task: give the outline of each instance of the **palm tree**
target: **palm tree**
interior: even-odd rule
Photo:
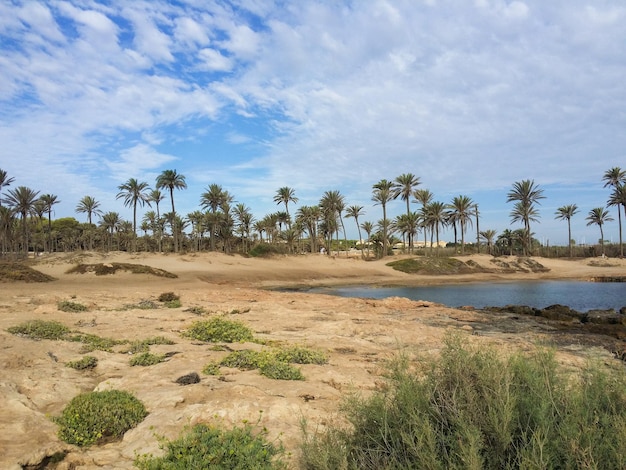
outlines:
[[[5,200],[13,210],[21,215],[22,233],[22,249],[25,255],[28,255],[29,243],[29,237],[27,225],[27,216],[33,214],[34,205],[40,191],[36,191],[24,186],[21,186],[9,191]]]
[[[285,186],[278,189],[276,194],[273,199],[277,205],[281,203],[285,205],[285,211],[289,217],[289,212],[288,207],[289,202],[297,203],[298,199],[295,195],[295,190],[289,187]],[[291,227],[291,219],[289,218],[289,227]]]
[[[131,178],[125,183],[122,184],[117,188],[121,191],[117,194],[116,199],[123,198],[125,207],[133,206],[133,225],[132,230],[136,237],[137,220],[136,213],[137,206],[139,203],[143,207],[147,202],[149,205],[149,197],[147,193],[149,186],[147,182],[139,182],[136,178]],[[133,248],[136,249],[136,239],[133,242]]]
[[[306,229],[309,235],[311,248],[311,253],[317,253],[317,228],[318,222],[321,216],[321,210],[319,206],[315,205],[316,206],[301,206],[298,210],[296,218],[298,222],[301,222]]]
[[[372,199],[376,205],[380,204],[383,210],[382,229],[382,246],[383,250],[382,255],[383,257],[387,255],[388,245],[388,227],[389,223],[387,218],[386,207],[387,203],[392,200],[395,199],[393,189],[393,182],[389,181],[385,179],[381,179],[380,181],[373,185],[373,194]]]
[[[571,230],[571,218],[578,212],[578,208],[576,204],[564,205],[566,206],[559,207],[555,213],[556,215],[555,219],[562,220],[566,220],[568,227],[568,238],[569,254],[570,258],[573,257],[573,250]]]
[[[511,213],[512,222],[523,221],[524,227],[527,237],[524,244],[528,253],[530,254],[531,246],[531,235],[530,222],[538,220],[538,212],[535,206],[540,199],[544,199],[543,190],[536,186],[533,180],[522,180],[524,181],[514,183],[512,189],[507,195],[507,202],[517,202]]]
[[[105,231],[108,235],[109,240],[108,247],[109,251],[113,250],[112,249],[112,242],[114,234],[119,228],[122,222],[120,218],[119,213],[115,212],[107,212],[102,215],[100,223],[100,226],[105,229]]]
[[[623,257],[623,250],[622,227],[620,207],[622,203],[619,196],[619,191],[626,183],[626,171],[622,170],[618,166],[606,171],[603,176],[603,181],[605,181],[604,187],[610,186],[613,188],[613,192],[609,201],[609,206],[616,206],[618,215],[619,240],[620,246],[620,257]],[[624,206],[625,213],[626,215],[626,206]]]
[[[12,243],[12,235],[14,223],[14,212],[11,208],[7,207],[0,206],[0,240],[2,243],[0,247],[0,255],[2,256],[9,251],[9,247]]]
[[[56,195],[48,194],[43,194],[40,198],[44,205],[45,210],[48,215],[48,252],[51,252],[52,247],[51,240],[51,218],[52,206],[61,202],[58,200]]]
[[[480,237],[486,241],[487,245],[489,254],[492,255],[492,248],[494,239],[496,234],[496,230],[490,229],[489,230],[481,231],[480,233]]]
[[[213,183],[207,187],[206,191],[202,193],[200,202],[202,207],[205,209],[210,209],[211,215],[209,225],[211,226],[210,235],[211,251],[215,251],[216,248],[215,243],[216,231],[219,221],[219,219],[217,215],[218,209],[230,206],[233,200],[233,196],[232,196],[218,184]]]
[[[185,181],[185,176],[179,173],[175,170],[165,170],[156,178],[156,189],[168,189],[170,193],[171,204],[172,208],[172,219],[174,223],[177,221],[174,203],[173,190],[176,189],[186,189],[187,185]],[[178,252],[178,230],[173,230],[174,240],[174,246],[175,252]]]
[[[432,239],[434,233],[436,237],[436,247],[437,257],[439,254],[439,237],[440,231],[446,224],[446,210],[445,212],[446,205],[442,202],[435,201],[427,205],[424,216],[425,224],[431,229],[431,254],[433,247]]]
[[[606,255],[605,254],[604,247],[604,239],[603,230],[602,226],[607,222],[615,220],[610,217],[609,213],[602,207],[600,207],[591,209],[587,216],[586,220],[588,220],[587,226],[595,224],[599,226],[601,234],[600,241],[602,252],[602,256]]]
[[[99,209],[100,203],[96,199],[91,196],[84,196],[79,202],[75,209],[75,212],[80,213],[87,213],[88,217],[89,231],[89,249],[92,250],[93,249],[92,226],[92,215],[102,215],[102,211]]]
[[[406,201],[406,215],[409,216],[410,212],[410,199],[420,182],[419,178],[411,173],[407,173],[396,177],[392,184],[393,186],[393,194],[395,199],[399,196],[402,200]],[[408,234],[409,250],[411,250],[413,243],[413,239],[411,234]]]
[[[15,179],[12,177],[8,177],[7,171],[0,169],[0,207],[2,207],[2,196],[1,192],[3,187],[8,187]]]
[[[608,206],[616,206],[618,211],[618,217],[620,228],[620,257],[624,258],[623,257],[622,228],[621,227],[621,215],[619,209],[620,204],[624,212],[626,218],[626,184],[622,184],[614,188],[612,192],[608,202]]]
[[[160,209],[160,203],[166,198],[159,189],[153,189],[148,192],[148,199],[147,203],[151,206],[151,203],[155,203],[156,209],[156,220],[161,220]],[[152,233],[157,239],[157,248],[160,253],[162,250],[162,236],[163,224],[161,223],[155,226],[161,230],[157,233]]]
[[[242,239],[243,249],[246,253],[248,249],[248,243],[250,239],[250,232],[254,219],[250,208],[246,206],[242,203],[238,203],[234,208],[233,213],[237,221],[238,225],[238,230],[241,235]]]
[[[462,195],[454,197],[452,203],[448,206],[451,210],[452,218],[453,222],[459,224],[461,232],[461,254],[464,254],[464,239],[465,229],[468,224],[472,226],[472,220],[471,218],[474,214],[473,210],[475,204],[470,197]]]
[[[339,226],[336,222],[339,221],[344,235],[345,244],[347,249],[347,239],[345,231],[345,227],[343,222],[342,213],[345,207],[344,196],[337,190],[332,190],[324,193],[319,203],[319,207],[321,208],[326,226],[330,233],[330,238],[332,241],[332,236],[333,230],[336,234],[336,240],[338,245]],[[329,244],[329,256],[330,254],[330,242]]]
[[[363,206],[353,205],[346,208],[346,217],[355,219],[355,223],[357,227],[359,239],[359,243],[361,244],[361,254],[363,257],[363,241],[361,235],[361,228],[359,224],[358,218],[364,214],[363,210]]]
[[[365,231],[367,236],[368,255],[369,257],[371,239],[371,235],[374,229],[374,227],[373,223],[369,221],[366,221],[361,224],[361,228]]]
[[[422,205],[421,210],[422,215],[425,214],[425,210],[427,205],[432,202],[434,197],[433,193],[429,190],[425,189],[416,189],[413,194],[414,200]],[[424,251],[427,244],[427,232],[425,223],[423,223],[424,235]]]

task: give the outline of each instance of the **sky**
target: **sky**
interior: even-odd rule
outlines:
[[[439,202],[449,203],[455,195],[467,195],[480,206],[480,230],[519,229],[520,223],[511,224],[507,195],[515,181],[532,180],[545,192],[539,208],[540,221],[531,225],[537,239],[546,244],[567,244],[567,223],[554,219],[557,207],[577,203],[580,212],[572,219],[572,235],[577,243],[595,243],[599,238],[598,226],[586,226],[588,211],[605,205],[610,193],[601,178],[608,169],[626,166],[626,5],[623,0],[298,0],[175,0],[72,0],[0,1],[0,168],[16,179],[4,192],[21,185],[59,198],[52,217],[75,217],[83,223],[87,217],[74,211],[83,196],[95,196],[104,212],[113,211],[132,221],[132,210],[115,198],[120,185],[132,178],[154,185],[160,172],[170,168],[185,176],[188,189],[175,192],[176,212],[185,215],[200,208],[200,196],[211,183],[219,184],[238,201],[249,206],[257,219],[283,208],[272,201],[279,187],[290,186],[300,200],[289,208],[317,204],[325,191],[340,190],[347,205],[363,205],[365,213],[360,222],[381,220],[383,210],[372,201],[372,185],[382,178],[392,180],[402,173],[414,173]],[[618,242],[617,212],[608,208],[615,221],[604,225],[605,239]],[[407,209],[400,199],[387,205],[390,219]],[[358,238],[353,220],[345,221],[349,238]],[[451,229],[441,239],[453,241]],[[149,208],[138,208],[139,218]]]

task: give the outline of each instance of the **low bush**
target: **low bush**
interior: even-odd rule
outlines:
[[[79,333],[64,338],[70,341],[83,343],[83,346],[80,352],[85,353],[97,350],[108,352],[112,352],[114,346],[127,343],[127,340],[117,340],[110,338],[102,337],[93,334]]]
[[[169,302],[180,299],[180,296],[179,296],[173,292],[167,292],[160,294],[158,298],[158,301],[163,302]]]
[[[131,366],[149,366],[157,364],[164,361],[165,357],[166,356],[153,354],[149,352],[143,352],[143,353],[135,355],[131,358],[129,362]]]
[[[61,323],[56,321],[32,320],[30,321],[24,322],[19,325],[7,328],[7,331],[12,334],[38,340],[42,339],[57,340],[65,339],[71,330]]]
[[[82,446],[88,446],[121,438],[125,432],[139,424],[147,415],[144,405],[130,393],[117,390],[90,392],[75,396],[64,409],[61,416],[53,419],[59,426],[58,434],[60,439],[67,443]]]
[[[182,304],[180,300],[179,299],[175,299],[175,300],[168,301],[164,303],[165,307],[168,308],[178,308],[182,307]]]
[[[164,443],[165,453],[162,457],[154,457],[150,455],[144,455],[137,458],[134,465],[143,470],[173,470],[204,469],[226,470],[235,469],[277,470],[287,468],[280,458],[283,453],[282,446],[276,446],[266,439],[266,431],[255,432],[249,424],[242,427],[235,427],[230,430],[223,430],[200,423],[176,440]]]
[[[567,372],[559,366],[550,350],[539,350],[531,355],[519,353],[506,359],[498,355],[495,349],[467,347],[457,335],[447,338],[439,359],[413,362],[402,356],[390,364],[386,387],[366,399],[354,394],[343,407],[351,427],[331,426],[326,432],[309,434],[304,426],[301,466],[305,469],[371,468],[626,468],[626,372],[622,369],[611,369],[601,364],[592,364],[577,373]]]
[[[66,363],[66,366],[77,370],[81,370],[92,369],[96,367],[98,362],[97,358],[90,356],[85,356],[81,359],[76,361],[70,361]]]
[[[226,320],[222,318],[216,317],[206,321],[200,321],[194,322],[188,330],[183,333],[184,336],[194,339],[206,342],[224,342],[228,343],[237,342],[253,341],[254,337],[252,330],[240,322]]]
[[[315,364],[322,365],[328,363],[328,358],[325,353],[300,346],[291,346],[289,347],[277,349],[274,353],[277,359],[283,362],[301,364]]]
[[[281,380],[304,380],[304,377],[300,369],[288,363],[276,359],[261,363],[259,370],[262,375],[272,379]]]
[[[211,375],[215,376],[220,374],[220,364],[214,362],[210,362],[203,368],[202,372],[207,375]]]
[[[57,309],[61,311],[68,312],[74,312],[74,313],[86,311],[89,309],[85,305],[78,303],[70,301],[61,301],[57,303]]]
[[[270,257],[274,255],[283,255],[287,253],[287,248],[279,245],[275,245],[264,243],[259,243],[249,251],[249,256],[254,257]]]

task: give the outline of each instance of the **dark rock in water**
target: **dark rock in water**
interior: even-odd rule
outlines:
[[[619,313],[622,315],[625,315],[626,317],[626,306],[624,306],[620,309]]]
[[[188,385],[195,384],[200,382],[200,378],[198,374],[194,372],[187,374],[180,377],[175,381],[180,385]]]
[[[553,320],[569,320],[576,319],[580,321],[585,321],[586,314],[577,311],[570,308],[570,307],[558,304],[556,304],[547,307],[541,310],[541,316],[548,319]]]
[[[587,322],[597,324],[622,324],[624,321],[624,316],[613,309],[603,310],[595,309],[597,310],[589,310],[586,315]]]
[[[502,307],[487,307],[483,310],[493,312],[513,313],[520,315],[525,315],[538,316],[542,313],[540,310],[529,306],[521,305],[507,305]]]

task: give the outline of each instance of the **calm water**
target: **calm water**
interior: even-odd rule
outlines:
[[[466,305],[482,308],[487,306],[524,305],[541,308],[556,304],[566,305],[575,310],[585,312],[591,309],[613,309],[618,310],[626,305],[626,283],[604,283],[561,281],[542,281],[540,282],[491,283],[478,283],[455,285],[409,287],[372,287],[356,286],[325,288],[317,288],[310,291],[346,297],[376,298],[378,299],[396,296],[439,303],[454,307]]]

